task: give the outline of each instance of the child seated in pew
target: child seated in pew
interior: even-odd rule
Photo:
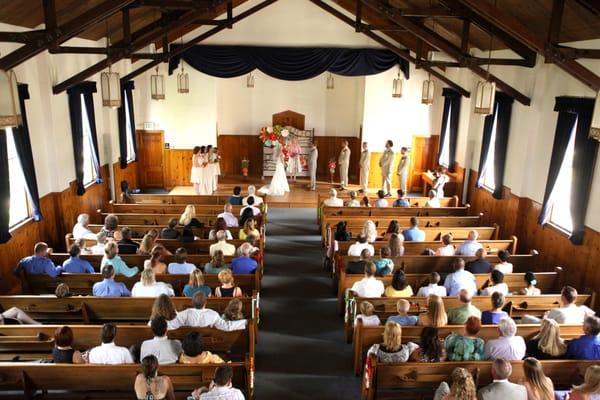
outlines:
[[[242,330],[246,329],[248,322],[244,317],[242,311],[243,307],[243,303],[238,299],[232,299],[228,304],[225,309],[220,319],[216,321],[215,328],[224,331],[231,331]]]
[[[202,271],[198,269],[194,269],[189,275],[189,282],[184,286],[183,291],[183,295],[187,297],[193,297],[197,293],[203,293],[207,297],[211,297],[211,288],[205,284],[204,277]]]
[[[175,255],[175,262],[170,263],[167,268],[167,272],[170,274],[189,274],[196,270],[196,266],[193,264],[187,262],[187,258],[188,254],[186,248],[181,247],[176,250]]]
[[[221,364],[225,362],[221,357],[208,351],[202,351],[202,335],[198,332],[189,332],[183,337],[182,346],[183,351],[179,358],[179,363],[184,364]]]
[[[417,325],[418,317],[414,315],[409,315],[408,313],[410,309],[410,303],[405,299],[399,299],[396,305],[398,315],[389,316],[386,322],[392,321],[402,326],[412,326]]]
[[[55,345],[52,351],[53,362],[57,364],[59,363],[64,364],[81,364],[85,363],[80,351],[72,349],[74,338],[72,329],[68,326],[57,327],[54,336],[54,341]]]
[[[429,284],[420,288],[417,293],[417,297],[427,297],[431,295],[437,295],[441,297],[447,297],[447,289],[443,286],[439,285],[441,278],[439,274],[435,271],[430,273],[429,278]]]
[[[360,310],[360,314],[357,314],[354,321],[354,325],[359,319],[363,321],[363,326],[378,326],[381,322],[379,318],[375,313],[375,309],[372,303],[367,301],[363,301],[359,306]]]
[[[377,270],[376,273],[377,276],[384,276],[391,275],[394,269],[394,265],[393,261],[389,258],[391,255],[391,250],[388,246],[380,248],[380,258],[373,260]]]

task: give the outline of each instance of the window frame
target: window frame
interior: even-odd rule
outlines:
[[[450,153],[449,155],[450,137],[450,124],[452,113],[452,106],[453,105],[449,104],[449,111],[447,116],[445,133],[444,137],[444,141],[440,145],[440,149],[441,149],[438,160],[439,164],[449,169],[449,164],[450,158],[449,160]],[[444,156],[446,156],[446,160],[443,160]]]
[[[497,135],[497,116],[498,106],[496,102],[494,109],[492,126],[492,130],[488,152],[485,165],[483,167],[483,171],[480,171],[480,173],[483,177],[482,182],[482,187],[488,191],[492,193],[496,190],[495,185],[495,172],[494,167],[495,151],[495,147]],[[488,178],[493,182],[493,186],[488,184]],[[491,171],[488,171],[488,170],[491,165]],[[487,175],[490,173],[491,172],[491,175]]]
[[[82,119],[83,149],[83,184],[86,188],[97,182],[97,173],[94,165],[93,156],[94,148],[92,143],[92,139],[90,122],[86,107],[84,94],[80,94]],[[86,175],[90,177],[90,179],[86,181]]]
[[[9,167],[9,185],[11,182],[14,186],[15,181],[14,176],[14,169],[11,168],[11,164],[17,163],[18,173],[19,175],[18,180],[23,183],[21,189],[25,193],[24,197],[27,211],[25,216],[15,221],[12,220],[12,216],[14,196],[12,196],[13,188],[10,184],[11,201],[9,205],[9,232],[13,231],[31,220],[32,220],[33,210],[31,198],[23,172],[21,161],[18,154],[14,140],[14,132],[11,127],[4,128],[6,137]],[[22,201],[21,197],[18,201]]]
[[[127,164],[134,162],[137,155],[135,151],[134,135],[131,126],[131,116],[129,110],[129,103],[128,96],[125,94],[123,97],[123,101],[125,124],[125,130],[127,146],[127,153],[126,160]]]

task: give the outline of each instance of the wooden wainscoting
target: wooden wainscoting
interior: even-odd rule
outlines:
[[[263,147],[261,142],[258,137],[258,134],[246,135],[238,135],[220,134],[217,138],[217,145],[222,158],[220,164],[222,176],[232,175],[237,176],[241,176],[241,161],[245,158],[249,160],[249,176],[259,177],[262,175],[263,153]]]
[[[333,158],[337,161],[341,148],[342,141],[347,140],[351,151],[349,170],[349,183],[355,184],[359,184],[359,162],[361,150],[361,143],[360,139],[356,137],[326,136],[315,136],[314,140],[319,152],[317,175],[318,179],[329,180],[329,171],[328,167],[329,159]],[[340,180],[339,169],[336,172],[335,179],[338,184]]]
[[[509,188],[504,187],[504,197],[501,201],[494,199],[488,190],[474,187],[478,174],[475,170],[470,171],[468,202],[472,205],[470,210],[472,214],[483,213],[482,224],[487,225],[494,223],[499,223],[501,237],[517,236],[519,253],[524,254],[535,248],[540,253],[538,267],[547,270],[555,266],[562,266],[565,270],[566,282],[581,290],[588,288],[600,288],[600,268],[596,265],[600,259],[600,233],[587,226],[585,231],[584,244],[579,246],[573,245],[564,233],[549,225],[543,226],[539,225],[537,221],[541,208],[541,204],[531,199],[514,195]]]
[[[139,188],[138,171],[138,162],[132,162],[128,163],[126,168],[122,169],[120,166],[120,162],[117,162],[112,165],[114,181],[115,193],[118,197],[120,193],[120,182],[124,180],[128,182],[130,188]]]
[[[176,186],[191,186],[190,180],[192,163],[191,159],[192,157],[192,149],[164,149],[164,166],[165,188],[169,190]]]

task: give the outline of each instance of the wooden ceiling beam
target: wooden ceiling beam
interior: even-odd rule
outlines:
[[[361,30],[361,33],[392,51],[404,60],[416,65],[418,61],[415,57],[411,56],[409,50],[402,49],[385,39],[370,31]],[[442,73],[429,66],[422,67],[431,74],[449,86],[457,91],[462,95],[469,98],[471,93],[448,78]],[[325,3],[321,0],[310,0],[311,2],[347,24],[351,26],[355,26],[355,21],[330,5]]]
[[[451,18],[458,18],[463,17],[463,14],[455,10],[444,7],[418,8],[411,9],[407,8],[393,8],[401,15],[407,17],[415,17],[424,18],[431,17],[442,18],[446,17]]]
[[[137,0],[134,6],[149,7],[154,7],[162,9],[170,9],[193,10],[212,5],[214,2],[210,0]]]
[[[553,5],[552,9],[551,18],[547,41],[550,44],[555,45],[559,44],[560,40],[559,39],[562,20],[564,9],[565,4],[564,0],[553,0]]]
[[[557,48],[561,53],[564,57],[574,59],[580,58],[589,59],[600,59],[600,49],[581,49],[564,46],[557,46]]]
[[[432,46],[438,48],[459,62],[468,62],[471,57],[462,53],[460,49],[434,32],[408,18],[401,16],[395,14],[394,9],[383,2],[379,0],[359,0],[372,9],[377,11],[391,21],[407,29],[413,34]],[[482,68],[476,64],[469,63],[467,67],[476,74],[483,78],[488,79],[496,83],[497,87],[514,98],[521,103],[528,106],[531,102],[530,98],[499,78]]]
[[[40,30],[33,30],[22,32],[0,32],[0,42],[30,43],[34,41],[45,40],[47,33],[45,29]]]
[[[468,19],[464,19],[463,22],[462,30],[461,43],[461,52],[464,54],[469,54],[469,47],[470,41],[469,43],[470,35],[470,27],[471,23]]]

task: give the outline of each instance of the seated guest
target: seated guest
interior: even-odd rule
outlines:
[[[402,345],[402,329],[400,325],[394,322],[388,321],[385,326],[383,336],[383,343],[379,344],[373,344],[368,351],[368,355],[372,354],[376,355],[379,363],[397,363],[409,361],[410,354],[419,347],[416,343],[408,342]]]
[[[386,297],[410,297],[414,295],[412,287],[407,283],[404,271],[401,269],[397,269],[394,273],[392,279],[391,285],[386,288],[384,293]]]
[[[393,257],[400,257],[404,255],[404,249],[403,244],[404,240],[404,236],[400,233],[401,234],[392,234],[388,242],[388,245],[390,249],[391,255]]]
[[[54,345],[52,352],[52,356],[54,364],[81,364],[85,363],[80,352],[80,351],[72,349],[73,341],[74,341],[72,329],[68,326],[64,326],[56,328],[54,335]]]
[[[417,296],[422,297],[426,297],[433,294],[437,295],[444,298],[447,294],[446,287],[439,285],[440,279],[440,274],[434,271],[430,273],[429,278],[429,285],[421,287],[418,291]]]
[[[377,230],[377,228],[374,222],[370,220],[367,220],[363,225],[361,233],[365,235],[368,243],[374,243],[377,239],[378,235]]]
[[[406,197],[405,193],[403,190],[399,189],[397,192],[398,198],[394,201],[393,206],[394,207],[410,207],[410,205],[409,201]]]
[[[329,190],[329,198],[328,198],[323,201],[323,205],[329,207],[342,207],[343,205],[343,200],[337,197],[337,191],[333,188]]]
[[[519,294],[531,296],[537,296],[541,295],[541,290],[534,286],[538,283],[533,272],[528,271],[524,275],[524,280],[526,284],[526,287],[520,290]]]
[[[425,256],[433,256],[435,255],[435,251],[433,249],[429,248],[425,248],[420,255]]]
[[[144,261],[144,269],[151,268],[155,274],[164,274],[167,272],[167,268],[166,264],[162,261],[163,257],[163,249],[162,245],[155,245],[151,251],[151,258]]]
[[[476,280],[473,274],[465,270],[465,263],[463,259],[456,259],[453,265],[454,272],[445,277],[444,286],[446,288],[448,296],[454,296],[459,294],[461,289],[466,289],[469,293],[476,294],[477,292]]]
[[[96,244],[90,248],[90,250],[91,254],[98,255],[104,255],[105,251],[105,245],[107,241],[107,237],[105,232],[101,230],[101,231],[97,233],[96,238]]]
[[[453,239],[452,235],[448,234],[444,234],[441,239],[443,246],[436,249],[435,254],[437,256],[454,256],[455,254],[455,249],[453,244],[452,243],[452,239]]]
[[[220,231],[224,231],[226,234],[226,239],[229,240],[233,240],[233,237],[231,233],[227,228],[228,228],[225,219],[221,218],[217,218],[214,228],[209,231],[208,239],[211,240],[215,240],[216,238],[216,233]]]
[[[476,386],[473,379],[473,376],[467,369],[458,367],[453,370],[451,377],[452,377],[452,383],[450,387],[446,382],[442,382],[437,389],[434,395],[434,400],[477,400],[476,390]]]
[[[544,318],[541,323],[540,328],[540,332],[538,333],[526,343],[526,352],[529,357],[534,357],[539,360],[554,359],[559,359],[563,358],[567,350],[567,346],[564,340],[560,336],[560,325],[553,319]]]
[[[187,297],[193,297],[197,293],[202,293],[209,298],[211,295],[211,288],[205,284],[204,277],[202,271],[198,269],[193,269],[189,274],[189,279],[188,284],[185,285],[183,289],[183,295]]]
[[[214,379],[208,389],[204,387],[194,390],[192,397],[193,400],[245,400],[244,396],[240,390],[232,386],[233,370],[231,366],[227,365],[223,365],[218,367],[215,371]]]
[[[153,399],[176,400],[172,383],[169,377],[164,375],[158,375],[158,370],[159,362],[157,357],[153,355],[148,355],[142,359],[142,372],[137,375],[135,380],[134,387],[137,399]]]
[[[493,382],[478,391],[478,400],[498,400],[502,399],[519,400],[528,400],[526,387],[509,382],[508,379],[512,372],[512,366],[509,360],[508,360],[499,357],[493,360],[491,371]]]
[[[482,323],[486,325],[497,325],[500,320],[505,317],[509,316],[506,312],[502,310],[504,303],[504,294],[496,291],[492,293],[491,297],[492,309],[488,310],[482,312]]]
[[[5,320],[13,320],[14,324],[41,325],[41,323],[33,319],[18,307],[12,307],[7,310],[0,313],[0,326],[9,323]]]
[[[490,340],[485,344],[485,358],[489,360],[500,358],[502,358],[510,361],[523,359],[526,353],[526,345],[524,339],[520,336],[516,336],[517,330],[517,326],[512,318],[506,317],[499,321],[498,328],[500,334],[499,338]]]
[[[487,253],[485,249],[481,248],[476,250],[475,256],[477,257],[476,260],[470,261],[466,264],[465,269],[466,270],[474,274],[482,274],[489,273],[492,269],[491,264],[485,260]]]
[[[409,241],[424,241],[426,237],[425,232],[418,228],[418,219],[415,217],[410,217],[410,228],[403,231],[404,240]]]
[[[196,266],[193,264],[187,262],[187,258],[188,254],[186,248],[181,247],[176,250],[175,255],[175,262],[169,263],[166,271],[170,274],[189,274],[195,270],[196,270]]]
[[[434,327],[425,327],[421,330],[419,347],[413,351],[410,357],[410,361],[421,362],[436,362],[445,361],[447,357],[447,353],[442,340],[439,337],[438,329]]]
[[[119,230],[118,231],[119,220],[117,216],[113,214],[110,214],[105,217],[104,224],[101,230],[104,231],[109,239],[113,239],[117,241],[121,239],[121,234]]]
[[[256,189],[254,185],[249,185],[247,189],[248,193],[248,196],[244,197],[241,204],[245,206],[248,205],[248,199],[253,198],[254,205],[258,206],[262,204],[263,200],[261,196],[256,195]]]
[[[55,297],[58,298],[66,298],[71,296],[70,290],[69,286],[64,283],[59,283],[61,284],[58,284],[55,290]]]
[[[213,244],[209,247],[209,253],[212,257],[216,251],[220,250],[226,256],[231,256],[235,254],[235,246],[227,242],[227,232],[220,230],[216,234],[217,243]]]
[[[97,282],[93,285],[93,295],[99,297],[129,297],[131,294],[125,284],[121,282],[115,282],[114,278],[116,274],[114,268],[111,264],[106,264],[100,269],[104,280]]]
[[[485,344],[483,340],[477,336],[481,328],[481,322],[479,318],[475,316],[470,316],[464,324],[464,330],[463,334],[452,333],[445,338],[445,347],[448,353],[448,361],[479,361],[484,359]]]
[[[232,205],[242,205],[242,198],[240,194],[241,192],[241,187],[236,185],[233,189],[233,193],[229,198],[227,202]]]
[[[465,289],[460,289],[458,296],[459,301],[464,305],[457,308],[450,309],[448,312],[448,316],[449,324],[454,325],[461,325],[465,323],[468,317],[475,316],[481,319],[481,311],[476,307],[471,304],[473,295],[469,291]]]
[[[572,359],[589,360],[600,360],[600,318],[593,316],[589,316],[585,318],[583,326],[584,335],[577,339],[574,339],[569,342],[567,348],[566,358]]]
[[[254,202],[255,202],[254,197],[250,197],[247,201],[247,205],[244,206],[240,211],[240,215],[244,214],[244,210],[248,209],[252,210],[252,213],[254,217],[261,216],[261,212],[260,210],[257,206],[256,207]]]
[[[380,323],[380,319],[375,313],[375,309],[372,303],[366,301],[361,302],[359,308],[361,312],[355,316],[354,325],[360,319],[364,326],[378,326]]]
[[[148,325],[151,326],[151,321],[159,317],[164,318],[167,323],[168,329],[176,329],[180,327],[177,311],[173,302],[169,296],[165,294],[160,294],[155,300],[153,304],[151,313]]]
[[[225,263],[225,259],[222,250],[217,250],[211,257],[211,262],[204,264],[204,273],[211,274],[217,274],[221,271],[230,267]]]
[[[116,274],[123,275],[127,277],[131,277],[137,274],[140,270],[136,267],[128,267],[118,254],[118,247],[117,242],[112,242],[107,243],[105,247],[105,254],[101,262],[101,267],[108,265],[112,265]]]
[[[349,241],[351,237],[346,228],[347,224],[345,221],[339,221],[336,226],[336,230],[334,235],[334,239],[337,241]]]
[[[351,191],[349,192],[350,198],[351,199],[344,204],[347,207],[360,207],[360,203],[357,199],[357,194],[355,191]]]
[[[239,299],[235,298],[230,300],[223,313],[220,319],[215,322],[215,328],[224,331],[228,331],[245,330],[247,326],[248,322],[245,318],[242,312],[243,304]]]
[[[594,311],[584,305],[577,306],[576,302],[578,294],[576,289],[570,286],[565,286],[561,291],[561,302],[562,306],[559,308],[553,309],[547,312],[546,317],[556,320],[560,324],[581,324],[587,316],[594,316]]]
[[[428,195],[429,197],[424,206],[424,207],[429,208],[439,208],[441,207],[437,193],[435,190],[430,190]]]
[[[37,242],[34,247],[34,256],[28,256],[20,260],[14,272],[18,277],[22,273],[30,275],[47,275],[53,278],[59,275],[62,271],[62,267],[53,265],[55,264],[48,258],[48,245],[43,242]]]
[[[408,313],[410,309],[410,303],[405,299],[399,299],[396,305],[397,311],[398,314],[388,317],[387,322],[391,321],[396,323],[402,326],[412,326],[417,325],[418,317],[414,315],[409,315]]]
[[[145,268],[140,275],[140,281],[134,284],[131,293],[131,297],[156,297],[161,294],[165,294],[169,296],[174,296],[173,288],[169,285],[163,282],[156,282],[155,278],[155,274],[152,268]]]
[[[240,250],[241,256],[237,257],[233,259],[231,264],[232,268],[231,269],[234,274],[254,274],[258,266],[257,261],[251,258],[251,254],[254,250],[254,248],[251,244],[246,242],[240,246]]]
[[[508,295],[509,291],[507,284],[503,282],[504,280],[504,275],[501,271],[497,270],[493,270],[490,275],[490,280],[492,285],[487,287],[483,288],[480,294],[482,296],[489,296],[494,293],[498,292],[504,295]]]
[[[91,364],[106,364],[110,365],[129,364],[134,362],[130,352],[126,347],[117,346],[114,342],[115,336],[116,338],[117,329],[116,325],[109,323],[103,325],[101,332],[101,336],[102,344],[91,349],[88,354],[88,362]]]
[[[239,287],[235,286],[234,278],[231,270],[226,269],[218,273],[218,278],[221,285],[215,289],[215,297],[242,297],[242,291]]]
[[[69,249],[69,253],[70,257],[63,262],[62,268],[62,272],[71,273],[94,273],[95,271],[91,264],[87,260],[83,260],[79,257],[81,250],[78,245],[73,244]]]
[[[383,190],[379,190],[377,193],[378,200],[377,198],[376,202],[375,200],[374,207],[379,208],[383,208],[388,207],[388,203],[386,199],[385,198],[385,194]]]
[[[180,235],[180,232],[176,229],[178,222],[179,221],[175,218],[171,218],[168,223],[167,227],[162,229],[160,233],[160,238],[163,239],[178,239]]]
[[[198,332],[193,331],[186,334],[183,339],[182,346],[183,351],[179,358],[179,363],[184,364],[221,364],[225,362],[222,358],[215,354],[213,354],[209,351],[202,351],[202,335]]]
[[[361,201],[361,206],[363,207],[367,207],[367,208],[371,207],[369,199],[367,195],[364,195]]]
[[[245,208],[242,212],[239,219],[239,226],[244,226],[247,220],[250,219],[255,219],[254,213],[252,209],[250,208]]]
[[[427,313],[421,313],[418,318],[417,325],[424,326],[434,327],[436,328],[446,326],[448,323],[448,317],[446,313],[444,303],[442,298],[436,295],[430,295],[427,299]]]
[[[92,240],[96,240],[96,234],[89,230],[89,215],[84,213],[77,216],[77,222],[74,226],[72,232],[74,239],[80,239],[80,238]]]
[[[157,317],[151,321],[150,326],[155,338],[143,342],[141,346],[140,358],[143,359],[147,356],[153,355],[157,358],[160,365],[172,364],[177,362],[182,351],[181,341],[177,340],[168,339],[167,334],[167,321],[161,317]]]
[[[393,234],[399,235],[401,232],[400,226],[397,220],[391,220],[383,237],[383,240],[387,240],[389,241]]]
[[[219,314],[214,310],[206,308],[207,296],[201,292],[196,292],[192,298],[192,308],[187,308],[177,314],[177,326],[196,327],[202,328],[205,327],[214,327],[216,323],[220,318]]]
[[[151,254],[152,248],[154,248],[155,244],[155,239],[153,235],[149,233],[146,233],[143,237],[140,243],[140,247],[138,249],[138,254],[141,255],[146,256],[150,256]]]
[[[389,247],[382,247],[379,252],[381,258],[373,260],[373,261],[376,266],[377,270],[376,275],[379,276],[386,276],[391,274],[394,269],[394,262],[390,259],[391,255],[391,251]]]
[[[227,228],[228,227],[238,227],[238,221],[237,217],[233,215],[232,211],[233,209],[232,204],[228,203],[227,202],[224,206],[224,212],[218,215],[217,214],[217,218],[222,218],[225,220]]]
[[[482,246],[477,240],[479,235],[477,231],[471,230],[468,234],[468,238],[457,248],[456,254],[460,255],[469,256],[474,256],[478,249],[482,248]]]
[[[346,274],[360,274],[364,273],[364,270],[367,263],[371,261],[371,255],[368,249],[363,249],[360,255],[360,259],[357,261],[348,261],[346,268]]]
[[[367,242],[367,237],[362,232],[356,237],[356,242],[349,247],[348,252],[348,256],[360,256],[360,255],[364,249],[368,249],[371,255],[375,254],[374,253],[374,249],[373,245]]]
[[[365,266],[364,274],[365,274],[363,279],[354,283],[350,290],[352,292],[359,297],[381,297],[384,292],[384,287],[383,283],[375,278],[376,266],[371,262],[367,262]]]
[[[499,250],[498,253],[498,258],[500,259],[500,263],[496,264],[494,267],[495,270],[500,270],[503,274],[512,273],[513,271],[513,264],[509,262],[508,262],[510,258],[511,253],[507,250]]]
[[[187,204],[182,214],[179,219],[179,225],[189,228],[196,227],[203,227],[203,225],[196,217],[196,213],[195,206],[191,204]]]
[[[119,247],[119,254],[136,254],[138,251],[140,245],[131,239],[131,230],[127,227],[123,227],[121,230],[121,239],[117,243]]]
[[[573,386],[573,388],[569,395],[569,400],[596,400],[600,395],[600,365],[592,365],[587,368],[584,378],[584,383],[577,386]]]
[[[239,231],[239,239],[242,240],[246,240],[248,236],[251,236],[260,237],[260,232],[257,228],[256,225],[256,221],[254,218],[250,218],[245,221],[245,222],[243,226]]]
[[[527,399],[548,399],[550,400],[554,399],[554,386],[552,380],[545,375],[541,362],[534,358],[528,357],[524,359],[523,364],[524,377],[520,383],[527,389]]]

